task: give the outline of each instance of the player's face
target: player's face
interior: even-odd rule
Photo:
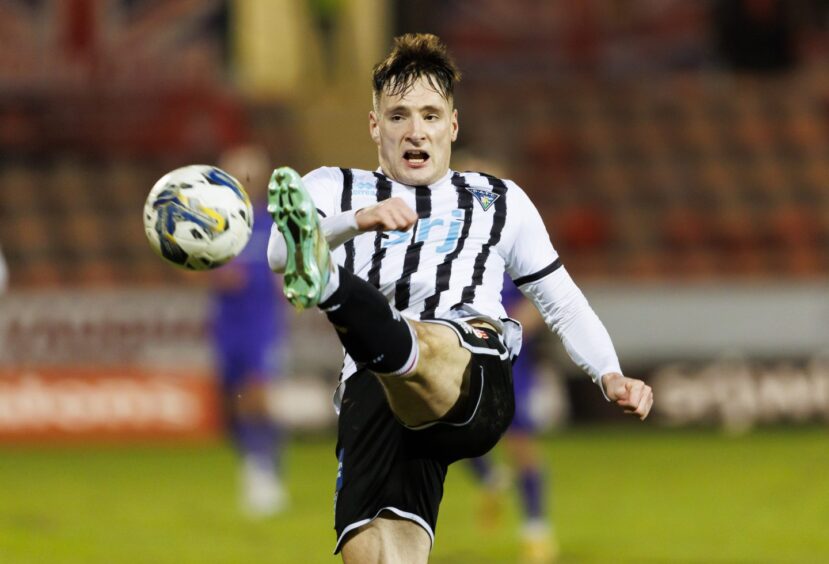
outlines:
[[[403,96],[391,96],[384,92],[379,99],[376,109],[370,112],[370,135],[378,147],[379,164],[385,174],[398,182],[409,185],[428,185],[440,179],[449,169],[452,142],[457,138],[458,128],[457,112],[449,101],[431,87],[425,78],[420,78]]]

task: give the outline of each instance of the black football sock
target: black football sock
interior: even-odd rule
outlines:
[[[384,296],[375,287],[339,266],[339,288],[318,307],[324,312],[337,331],[339,338],[349,355],[357,362],[380,374],[406,374],[412,370],[417,360],[417,346],[412,328],[402,317],[398,311],[392,308]]]

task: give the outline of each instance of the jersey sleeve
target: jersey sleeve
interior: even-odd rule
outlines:
[[[320,167],[306,174],[303,178],[303,182],[305,187],[312,198],[318,211],[322,217],[332,217],[340,213],[340,201],[343,188],[343,175],[340,169],[333,167]]]
[[[506,244],[503,250],[506,271],[517,286],[527,282],[540,279],[548,275],[561,266],[561,262],[550,240],[547,230],[537,209],[523,190],[513,182],[508,181],[508,203],[507,207]]]
[[[621,372],[619,361],[609,334],[581,291],[576,285],[565,268],[559,268],[554,272],[538,280],[523,283],[519,288],[534,304],[541,314],[549,328],[559,335],[566,350],[571,359],[590,376],[593,381],[604,391],[601,381],[602,375],[612,372]]]
[[[571,359],[588,374],[604,393],[601,376],[610,372],[621,372],[618,359],[608,332],[564,267],[550,240],[549,235],[538,211],[529,198],[519,187],[513,184],[509,189],[515,193],[508,206],[508,216],[512,221],[505,261],[507,272],[524,295],[532,301],[541,314],[549,328],[559,335]]]

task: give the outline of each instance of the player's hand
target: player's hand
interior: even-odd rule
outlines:
[[[368,207],[360,209],[355,215],[357,226],[360,231],[406,231],[412,227],[418,218],[415,211],[399,197],[393,197]]]
[[[643,421],[649,413],[653,403],[653,393],[651,387],[641,380],[626,377],[618,373],[613,372],[602,375],[602,381],[607,398],[624,408],[627,413],[635,414]]]

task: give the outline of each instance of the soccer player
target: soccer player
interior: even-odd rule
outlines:
[[[510,424],[514,410],[510,360],[520,352],[521,327],[507,316],[499,299],[505,270],[541,312],[548,326],[560,334],[572,358],[587,371],[608,399],[641,418],[648,416],[653,393],[644,382],[623,376],[608,334],[564,268],[531,201],[516,183],[480,173],[458,173],[449,168],[452,142],[457,138],[459,124],[452,91],[460,75],[437,36],[409,33],[396,39],[393,50],[373,71],[373,107],[369,114],[369,132],[378,149],[379,167],[376,171],[322,167],[301,178],[287,166],[274,171],[269,186],[269,208],[275,220],[268,251],[271,268],[283,274],[284,294],[296,308],[320,307],[336,330],[346,354],[336,401],[339,408],[335,524],[338,537],[335,549],[347,563],[399,562],[420,563],[428,560],[448,466],[459,459],[480,456],[493,447]]]
[[[282,433],[269,414],[267,403],[268,385],[279,376],[278,349],[284,326],[283,301],[278,295],[278,288],[267,261],[266,252],[272,221],[266,209],[264,188],[270,171],[268,157],[261,147],[250,145],[237,147],[226,152],[220,159],[220,167],[241,181],[249,191],[254,208],[254,219],[252,235],[244,251],[233,261],[211,273],[213,289],[213,309],[212,332],[222,395],[230,438],[241,457],[241,502],[243,510],[252,517],[266,517],[284,510],[287,498],[278,472]]]
[[[531,398],[534,393],[537,373],[537,340],[545,324],[531,302],[525,299],[511,280],[505,280],[502,295],[503,304],[509,316],[522,324],[524,338],[522,344],[521,355],[514,361],[512,370],[515,395],[515,416],[501,443],[505,452],[507,462],[515,473],[514,479],[519,495],[522,520],[520,535],[522,550],[522,562],[543,563],[553,562],[559,552],[545,498],[547,480],[542,462],[541,446],[536,436],[537,427],[530,409]],[[484,490],[483,521],[490,527],[498,516],[503,496],[510,484],[508,471],[494,463],[490,455],[470,460],[471,469]]]

